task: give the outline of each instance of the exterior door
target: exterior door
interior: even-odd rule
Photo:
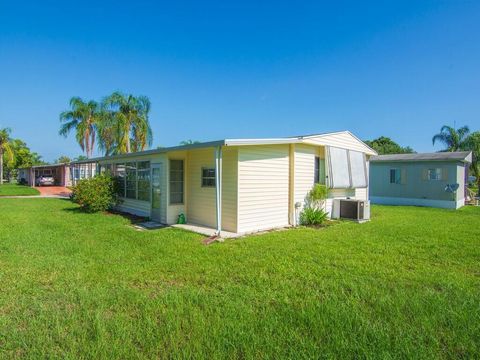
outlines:
[[[152,178],[151,187],[151,219],[155,221],[162,222],[161,215],[162,202],[161,183],[161,175],[163,171],[163,166],[159,163],[151,165],[151,180]]]

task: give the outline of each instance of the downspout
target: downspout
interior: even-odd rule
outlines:
[[[219,147],[215,148],[215,185],[216,193],[216,225],[217,223],[216,235],[220,237],[221,236],[222,210],[221,206],[222,204],[222,191],[221,187],[222,181],[221,177],[222,171],[222,149],[220,145]]]

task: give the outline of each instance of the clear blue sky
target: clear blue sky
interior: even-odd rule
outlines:
[[[274,137],[349,129],[364,140],[385,135],[418,151],[432,151],[431,137],[444,124],[470,125],[474,129],[480,129],[480,1],[383,1],[379,2],[295,1],[249,1],[91,1],[74,2],[66,1],[0,1],[0,127],[12,127],[14,137],[22,138],[49,162],[60,155],[78,156],[81,152],[73,137],[65,139],[58,135],[58,114],[67,108],[70,96],[79,96],[86,99],[99,99],[115,90],[148,96],[152,102],[151,121],[154,134],[154,146],[176,145],[183,139],[208,140],[237,137]]]

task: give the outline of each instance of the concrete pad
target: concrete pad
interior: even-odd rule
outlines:
[[[193,224],[174,224],[176,225],[171,225],[174,227],[194,232],[204,235],[209,236],[209,237],[215,235],[216,230],[215,229],[204,226]],[[230,238],[236,238],[242,235],[239,235],[241,234],[226,231],[222,231],[221,234],[221,238],[225,239]]]

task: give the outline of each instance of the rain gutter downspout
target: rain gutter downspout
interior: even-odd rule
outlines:
[[[216,200],[216,225],[217,223],[216,235],[220,237],[221,236],[222,210],[221,206],[222,204],[222,191],[221,187],[222,181],[221,177],[222,171],[222,148],[223,147],[219,146],[215,148],[215,178]]]

